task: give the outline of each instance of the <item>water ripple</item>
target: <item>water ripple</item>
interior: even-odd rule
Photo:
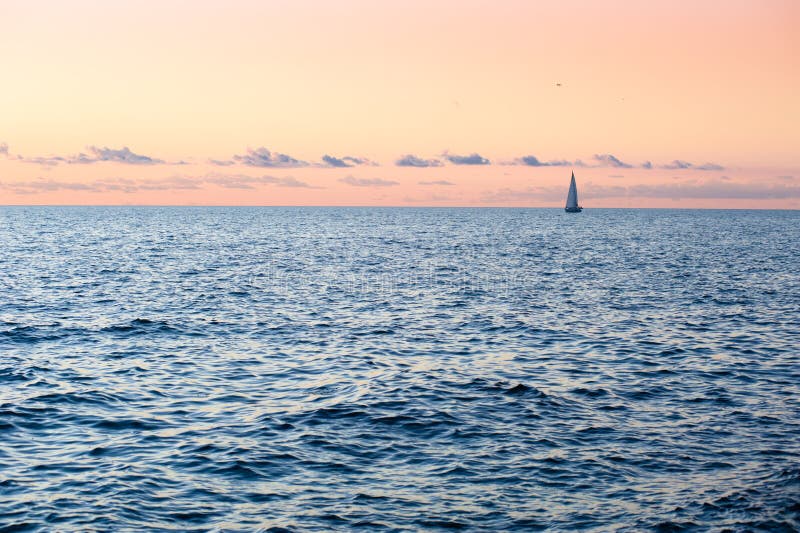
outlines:
[[[591,210],[574,217],[555,210],[475,209],[171,208],[19,208],[0,208],[0,518],[0,531],[114,530],[249,531],[405,530],[794,531],[800,528],[800,369],[796,347],[800,345],[800,216],[797,212],[626,210]]]

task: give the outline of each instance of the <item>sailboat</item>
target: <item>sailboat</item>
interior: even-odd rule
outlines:
[[[565,210],[568,213],[578,213],[582,211],[582,207],[578,206],[577,190],[574,173],[573,171],[572,175],[567,198]]]

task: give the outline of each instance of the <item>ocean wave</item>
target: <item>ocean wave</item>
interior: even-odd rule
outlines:
[[[267,531],[387,530],[550,531],[792,531],[800,528],[799,370],[797,360],[800,278],[795,274],[800,218],[793,212],[587,210],[577,219],[552,210],[45,208],[0,208],[7,232],[0,234],[0,266],[14,282],[0,289],[0,531],[262,530]]]

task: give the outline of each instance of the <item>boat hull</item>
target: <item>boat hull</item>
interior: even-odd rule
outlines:
[[[578,213],[582,211],[582,207],[566,207],[565,210],[565,212],[570,213]]]

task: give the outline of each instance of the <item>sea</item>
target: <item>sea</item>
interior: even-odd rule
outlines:
[[[0,207],[0,531],[666,531],[797,531],[800,526],[800,211],[595,209],[568,215],[563,209],[240,207]]]

